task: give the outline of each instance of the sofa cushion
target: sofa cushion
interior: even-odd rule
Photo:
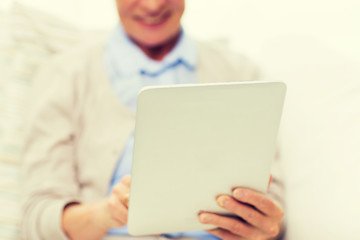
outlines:
[[[68,23],[44,13],[16,3],[9,12],[0,12],[0,239],[20,239],[19,225],[20,221],[19,167],[20,163],[20,155],[22,150],[24,139],[24,130],[23,125],[28,91],[35,73],[42,64],[54,55],[74,47],[88,39],[98,35],[103,35],[99,32],[92,32],[79,30]]]

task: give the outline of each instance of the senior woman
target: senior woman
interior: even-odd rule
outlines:
[[[184,11],[184,0],[117,0],[117,7],[121,22],[106,41],[99,41],[82,47],[75,52],[60,56],[50,62],[38,75],[34,83],[28,126],[28,135],[23,157],[24,198],[22,230],[25,239],[101,239],[107,235],[116,236],[120,239],[131,238],[126,231],[130,177],[135,109],[137,92],[143,87],[149,85],[255,80],[257,76],[256,67],[244,57],[230,52],[221,46],[195,42],[186,35],[181,27],[180,20]],[[240,218],[231,218],[210,213],[199,214],[199,222],[218,226],[218,228],[201,231],[160,235],[153,238],[238,239],[272,239],[279,236],[283,212],[281,208],[275,201],[276,180],[267,195],[243,188],[234,189],[233,196],[222,195],[215,200],[220,206],[233,212]]]

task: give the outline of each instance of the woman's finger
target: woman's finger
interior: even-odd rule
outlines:
[[[277,220],[264,215],[255,209],[250,206],[241,203],[235,200],[231,197],[226,195],[222,195],[217,198],[217,202],[219,206],[232,212],[243,219],[248,223],[257,228],[261,231],[271,236],[278,233],[277,224]]]
[[[284,214],[282,209],[280,207],[264,194],[250,189],[242,188],[237,188],[233,190],[233,197],[237,200],[241,202],[246,203],[253,206],[264,214],[268,216],[280,219],[282,218]]]
[[[111,195],[109,198],[108,203],[110,215],[112,218],[114,220],[122,225],[126,224],[127,222],[128,211],[127,207],[125,207],[115,195]]]
[[[210,224],[226,230],[230,232],[235,235],[246,238],[247,239],[258,239],[264,237],[264,234],[257,229],[240,220],[235,218],[222,216],[210,213],[201,213],[199,216],[199,221],[204,224]]]

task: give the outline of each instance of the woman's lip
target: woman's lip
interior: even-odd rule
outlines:
[[[156,17],[152,17],[146,16],[145,17],[135,16],[134,19],[142,25],[148,27],[155,27],[159,26],[163,24],[170,18],[171,14],[170,12],[167,12],[161,15]]]

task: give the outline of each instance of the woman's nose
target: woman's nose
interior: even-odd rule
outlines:
[[[140,4],[142,8],[151,13],[156,12],[154,13],[161,11],[168,1],[169,0],[140,0]]]

